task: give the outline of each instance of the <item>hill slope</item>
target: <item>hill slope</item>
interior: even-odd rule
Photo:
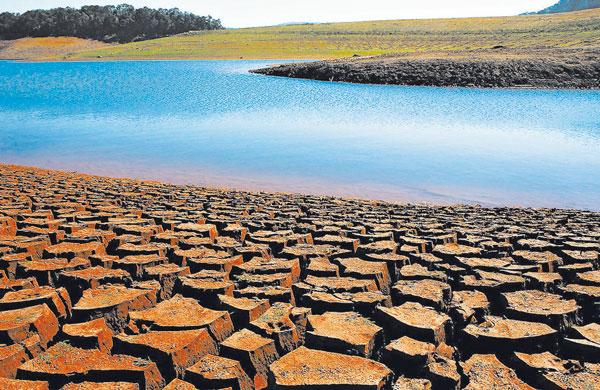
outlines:
[[[37,61],[66,59],[73,56],[77,53],[83,51],[96,50],[110,45],[96,41],[70,37],[49,37],[47,38],[25,38],[8,41],[0,41],[0,60],[37,60]]]
[[[120,45],[114,45],[92,50],[78,51],[66,56],[70,60],[75,60],[172,59],[326,59],[347,57],[357,54],[363,56],[397,53],[412,53],[417,54],[458,52],[492,48],[498,46],[519,49],[537,49],[563,47],[577,48],[582,47],[600,47],[600,9],[574,13],[486,18],[375,21],[367,22],[320,24],[238,29],[190,33],[159,39]],[[54,58],[61,61],[65,55],[59,54]]]
[[[600,0],[560,0],[558,3],[545,9],[538,12],[539,14],[562,13],[583,10],[596,8],[600,8]]]

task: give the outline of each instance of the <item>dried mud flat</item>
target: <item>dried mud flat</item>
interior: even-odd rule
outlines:
[[[7,389],[424,389],[527,389],[531,388],[592,389],[600,384],[600,213],[571,210],[417,206],[300,195],[237,192],[109,178],[0,165],[0,388]]]

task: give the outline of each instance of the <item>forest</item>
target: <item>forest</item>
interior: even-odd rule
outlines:
[[[46,10],[33,10],[18,14],[8,12],[0,13],[0,39],[9,40],[27,37],[40,37],[67,36],[91,39],[107,42],[116,42],[123,43],[158,38],[196,30],[215,30],[224,28],[219,19],[215,19],[210,16],[200,16],[174,8],[166,9],[136,8],[130,5],[123,4],[115,6],[84,6],[79,9],[71,8],[57,8]]]

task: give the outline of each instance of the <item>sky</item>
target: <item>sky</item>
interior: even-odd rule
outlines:
[[[31,9],[40,9],[69,6],[74,7],[90,4],[104,5],[126,3],[139,7],[146,6],[154,8],[170,8],[175,7],[201,15],[211,15],[222,20],[225,27],[244,27],[273,25],[294,22],[330,22],[396,19],[516,15],[524,12],[540,10],[559,1],[557,0],[366,0],[214,0],[120,0],[116,1],[96,0],[0,0],[0,11],[21,12]]]

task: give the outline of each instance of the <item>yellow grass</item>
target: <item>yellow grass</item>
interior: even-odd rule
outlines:
[[[112,45],[84,50],[57,53],[53,58],[75,60],[175,59],[323,59],[347,57],[355,54],[362,55],[453,52],[487,49],[499,45],[515,49],[582,48],[600,48],[600,9],[586,11],[562,14],[483,18],[410,20],[376,21],[253,28],[191,33],[165,38],[121,45]]]
[[[99,49],[110,45],[96,41],[70,37],[48,37],[46,38],[26,38],[5,42],[5,47],[0,50],[0,59],[30,59],[34,60],[57,59],[73,56],[78,52]]]

